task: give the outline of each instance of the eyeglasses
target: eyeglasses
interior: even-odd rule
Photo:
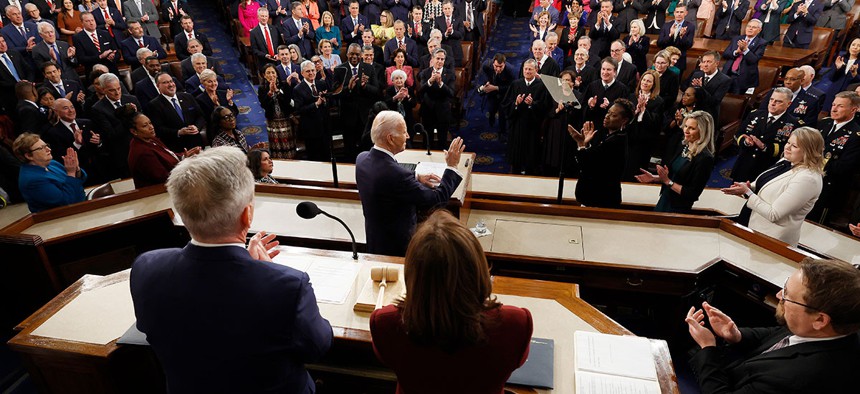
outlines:
[[[30,152],[31,153],[42,150],[51,151],[50,145],[46,144],[37,148],[31,149]]]
[[[235,119],[235,115],[231,114],[223,115],[221,118],[224,120],[231,119]]]
[[[782,288],[778,294],[778,299],[779,298],[783,301],[791,303],[805,307],[813,310],[820,311],[820,309],[806,304],[795,301],[792,300],[787,297],[787,283],[789,278],[786,278],[786,280]],[[780,293],[782,297],[779,297]]]

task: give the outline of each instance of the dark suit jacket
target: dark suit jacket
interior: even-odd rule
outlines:
[[[638,72],[636,66],[631,63],[626,61],[622,61],[621,68],[618,73],[617,71],[616,80],[626,85],[630,91],[634,91],[638,82]]]
[[[68,80],[64,78],[61,81],[64,90],[66,94],[72,93],[72,101],[79,110],[80,108],[79,104],[76,100],[78,93],[82,90],[82,86],[77,82],[73,80]],[[60,93],[58,89],[48,80],[43,80],[42,86],[48,89],[54,97],[55,99],[62,98]]]
[[[377,149],[372,149],[358,155],[356,162],[356,182],[361,200],[364,214],[368,253],[398,256],[404,256],[410,239],[415,230],[417,220],[416,213],[417,208],[429,209],[446,204],[462,179],[454,170],[446,169],[439,186],[432,189],[420,184],[415,177],[414,172],[404,169],[387,153]]]
[[[120,43],[121,50],[124,62],[133,68],[138,68],[142,65],[138,61],[136,54],[137,50],[140,48],[137,42],[133,37],[130,36]],[[141,37],[143,39],[145,47],[153,51],[159,59],[165,59],[168,55],[157,39],[145,35]]]
[[[850,122],[835,132],[829,133],[833,125],[833,121],[830,117],[820,121],[817,128],[823,133],[825,143],[824,154],[826,159],[825,169],[824,187],[820,201],[825,206],[829,206],[829,196],[844,198],[848,195],[848,189],[851,185],[852,175],[857,173],[860,160],[860,123]]]
[[[184,60],[180,63],[182,76],[181,76],[183,81],[189,78],[194,75],[196,75],[196,71],[194,70],[193,65],[189,57]],[[223,75],[224,73],[221,67],[213,57],[207,56],[207,68],[211,69],[219,75]],[[177,86],[181,86],[178,83]]]
[[[282,42],[287,45],[294,44],[298,46],[303,57],[309,60],[315,53],[315,32],[310,20],[307,18],[302,18],[302,22],[309,24],[309,30],[300,37],[298,36],[299,31],[295,24],[293,19],[290,17],[288,18],[283,18],[278,28],[282,36]]]
[[[312,91],[304,80],[293,88],[293,97],[296,113],[300,115],[299,130],[300,135],[304,137],[307,145],[309,160],[325,160],[329,157],[328,154],[329,144],[331,140],[331,132],[329,129],[329,101],[319,107],[315,105],[317,98],[313,96]],[[327,83],[315,78],[314,82],[318,93],[328,89]]]
[[[511,84],[516,78],[513,72],[512,66],[507,62],[504,69],[501,73],[496,74],[493,65],[493,59],[489,59],[481,66],[481,72],[483,76],[483,79],[493,85],[498,86],[499,90],[487,93],[482,92],[480,93],[487,101],[493,101],[497,104],[500,104],[501,100],[505,97]]]
[[[278,73],[278,79],[282,82],[286,80],[292,72],[298,73],[300,76],[301,74],[300,64],[291,63],[288,67],[290,71],[288,74],[284,68],[281,62],[276,64],[276,70]],[[292,84],[295,85],[295,82]]]
[[[80,148],[74,147],[74,136],[72,130],[60,122],[56,125],[47,129],[42,136],[42,139],[51,146],[52,150],[56,155],[56,159],[62,160],[61,156],[65,155],[68,148],[72,148],[77,152],[80,166],[86,170],[92,178],[94,172],[99,172],[94,168],[98,157],[103,151],[104,145],[100,146],[93,144],[89,141],[95,131],[91,122],[86,119],[76,119],[75,122],[78,128],[82,130],[83,134],[83,142]]]
[[[737,393],[750,392],[774,394],[779,393],[821,393],[846,394],[855,392],[856,370],[852,367],[860,364],[860,341],[856,332],[840,339],[802,343],[761,354],[791,333],[784,327],[766,328],[740,328],[742,339],[740,343],[726,347],[709,347],[702,349],[691,358],[690,364],[697,377],[703,394],[731,392]]]
[[[673,108],[677,100],[677,96],[680,89],[680,83],[678,74],[668,70],[660,76],[660,95],[664,101],[664,108]]]
[[[207,130],[217,130],[217,125],[211,124],[212,113],[216,107],[215,104],[206,92],[201,92],[194,96],[200,108],[200,111],[206,120],[207,124]],[[224,106],[231,109],[235,116],[238,116],[239,111],[235,101],[232,106],[227,103],[226,90],[217,90],[216,93],[219,102],[219,106]]]
[[[41,37],[38,33],[37,26],[32,22],[24,20],[23,25],[27,34],[26,37],[22,36],[20,32],[10,23],[4,25],[0,32],[6,41],[8,49],[16,51],[23,55],[27,55],[28,51],[26,49],[28,38],[35,38],[35,42],[38,43],[42,41]]]
[[[200,134],[178,136],[178,129],[195,124],[200,131],[205,130],[205,120],[193,96],[186,93],[177,92],[176,96],[184,118],[180,118],[173,105],[168,99],[161,95],[156,96],[148,105],[145,111],[150,118],[155,128],[156,135],[171,149],[180,153],[185,148],[189,149],[197,146],[204,147],[205,143],[203,138]]]
[[[17,104],[15,111],[15,116],[11,116],[14,120],[15,132],[16,135],[26,132],[35,133],[41,135],[51,126],[48,123],[47,115],[43,112],[40,107],[29,102],[21,100]],[[59,151],[57,147],[52,147],[54,152],[62,152],[60,156],[65,155],[65,149]]]
[[[343,43],[347,46],[352,43],[356,43],[361,45],[362,41],[361,36],[362,34],[360,29],[353,38],[352,34],[355,27],[351,16],[347,14],[341,21],[341,33],[343,37]],[[359,14],[357,18],[360,25],[363,25],[365,30],[370,29],[371,27],[366,16]],[[427,33],[429,37],[429,31]]]
[[[432,68],[426,69],[419,73],[417,91],[421,100],[421,114],[422,118],[433,118],[439,121],[451,120],[451,104],[455,94],[455,88],[456,80],[454,72],[443,67],[442,76],[442,87],[435,83],[431,85],[427,83],[433,72]]]
[[[113,72],[118,75],[118,71],[116,63],[120,60],[120,54],[115,41],[105,30],[97,29],[96,32],[101,47],[97,49],[91,37],[85,29],[73,35],[73,42],[76,49],[76,56],[81,64],[85,66],[87,75],[91,70],[93,65],[98,64],[104,64]],[[106,58],[100,59],[98,55],[109,50],[117,50],[113,62]]]
[[[413,1],[409,0],[401,0],[397,1],[393,0],[384,0],[385,8],[392,12],[395,20],[401,20],[407,22],[408,14],[411,7],[413,6]],[[418,5],[418,1],[415,1],[414,4]]]
[[[732,93],[740,94],[744,94],[748,88],[758,86],[759,81],[758,62],[763,57],[767,44],[764,40],[757,36],[748,45],[748,51],[745,55],[741,54],[742,59],[736,73],[732,71],[732,67],[735,60],[738,56],[734,54],[738,47],[738,41],[745,39],[746,35],[740,35],[733,38],[728,46],[722,55],[725,60],[723,72],[733,78],[733,82]]]
[[[561,71],[560,66],[551,56],[547,56],[546,60],[542,63],[538,72],[540,74],[550,75],[551,76],[558,77]],[[518,76],[519,78],[523,78],[523,69],[521,65]],[[530,55],[529,59],[534,59],[534,57]]]
[[[471,0],[473,9],[473,23],[471,29],[464,29],[464,38],[468,41],[477,41],[477,39],[484,35],[483,28],[483,12],[486,8],[486,0]],[[466,7],[465,0],[456,3],[454,14],[460,16],[461,21],[466,21],[467,18],[466,13]]]
[[[407,35],[411,38],[418,44],[419,48],[419,52],[422,56],[428,53],[426,46],[429,39],[430,33],[432,29],[432,25],[427,22],[421,22],[421,35],[414,34],[414,22],[410,20],[406,22],[407,28]]]
[[[449,54],[451,53],[450,49],[447,45],[443,45],[442,48],[445,49],[447,55],[444,64],[444,68],[453,72],[455,68],[454,61],[453,57]],[[432,55],[428,54],[421,57],[419,61],[419,69],[423,70],[429,68],[431,60],[431,56]]]
[[[572,38],[570,38],[570,27],[566,25],[559,36],[559,42],[558,47],[562,49],[564,53],[565,58],[573,55],[575,51],[578,47],[578,42],[579,38],[585,35],[586,31],[585,26],[578,26],[574,33]],[[573,60],[571,57],[571,61]]]
[[[717,71],[713,78],[704,85],[704,74],[701,70],[696,70],[691,75],[689,79],[683,84],[682,89],[685,89],[691,85],[693,79],[702,78],[704,86],[703,87],[705,94],[704,102],[700,107],[707,112],[711,114],[717,124],[715,126],[719,129],[719,116],[721,103],[726,93],[730,90],[732,83],[731,78],[721,72]],[[765,105],[766,108],[766,100]]]
[[[173,40],[175,53],[177,57],[180,61],[184,60],[190,56],[187,49],[188,40],[187,33],[183,30],[175,35]],[[202,42],[203,48],[202,54],[203,53],[207,56],[213,56],[213,51],[208,39],[204,33],[202,33],[195,29],[193,32],[194,37]]]
[[[608,29],[604,28],[603,24],[596,26],[597,22],[597,13],[593,12],[589,17],[587,23],[589,30],[588,36],[592,39],[592,44],[588,54],[590,58],[602,59],[610,55],[610,46],[611,42],[619,38],[620,34],[616,26],[617,18],[613,16],[610,19],[610,23],[612,27]]]
[[[314,391],[314,383],[303,364],[319,359],[331,347],[333,335],[330,324],[320,315],[315,296],[307,274],[282,265],[252,259],[245,249],[233,246],[207,248],[188,244],[184,249],[166,249],[151,251],[139,256],[133,264],[130,280],[130,288],[139,330],[145,333],[165,372],[167,383],[173,391],[280,392],[309,393]],[[250,326],[256,327],[254,336],[247,335]],[[210,346],[214,341],[223,342],[224,346]]]
[[[4,66],[0,64],[0,104],[2,104],[3,109],[6,114],[11,114],[15,112],[17,100],[14,88],[17,81],[9,70]],[[33,81],[33,76],[31,67],[24,61],[22,55],[15,51],[7,51],[6,53],[9,57],[20,78],[26,80]]]
[[[721,4],[717,4],[716,9],[715,16],[717,20],[716,26],[714,30],[714,34],[717,39],[728,40],[740,34],[741,23],[745,17],[750,6],[749,0],[726,0],[728,8],[723,9]],[[739,5],[733,10],[735,3]]]
[[[4,26],[9,24],[10,22],[5,13],[5,8],[10,4],[8,0],[0,0],[0,10],[2,10],[2,21]],[[22,8],[31,1],[25,0],[19,0]],[[26,19],[29,17],[23,9],[21,11],[25,18]],[[44,14],[43,15],[44,18]]]
[[[587,86],[583,95],[584,103],[582,103],[584,114],[586,120],[594,122],[596,129],[603,129],[603,120],[608,110],[600,107],[605,97],[608,100],[611,106],[614,101],[619,98],[627,98],[629,94],[629,90],[627,86],[616,79],[610,86],[608,90],[604,88],[602,80],[598,78]],[[587,105],[588,100],[594,96],[597,102],[593,109]]]
[[[783,155],[783,147],[794,129],[799,127],[798,120],[789,113],[785,113],[776,120],[768,127],[767,122],[769,113],[767,109],[754,111],[743,122],[735,139],[739,150],[739,154],[731,173],[732,179],[736,182],[754,181],[760,174],[778,161]],[[744,135],[756,136],[764,143],[764,150],[759,150],[754,146],[746,146],[742,139]]]
[[[186,14],[191,15],[190,9],[188,7],[187,3],[181,0],[177,0],[175,8],[172,0],[165,0],[161,2],[162,4],[162,15],[160,19],[161,22],[169,22],[171,34],[176,35],[182,30],[180,24],[182,15],[180,10],[185,12]],[[172,10],[173,17],[171,19],[170,14]]]
[[[575,195],[577,202],[589,207],[619,208],[621,204],[621,182],[627,158],[627,135],[623,130],[610,134],[600,128],[587,149],[576,150],[574,154],[580,169],[580,174],[576,186]]]
[[[664,24],[660,30],[657,46],[664,49],[669,46],[677,47],[681,52],[680,59],[685,59],[686,57],[687,50],[693,46],[694,37],[695,35],[696,25],[685,21],[682,24],[682,28],[686,26],[687,30],[683,36],[670,35],[671,28],[675,22],[672,20]],[[686,61],[679,61],[676,65],[683,73],[686,65]]]
[[[129,145],[132,136],[115,113],[115,108],[106,97],[94,104],[91,110],[94,127],[99,132],[107,151],[110,165],[107,169],[111,179],[118,177],[129,177],[129,172],[128,167]],[[138,111],[143,111],[141,104],[135,96],[123,94],[120,99],[121,105],[130,104],[134,104],[138,109]]]
[[[443,36],[442,43],[451,47],[452,51],[449,55],[453,55],[455,61],[455,65],[458,67],[462,65],[463,57],[461,42],[464,36],[465,30],[462,17],[458,17],[457,15],[452,15],[452,33],[446,36],[446,19],[443,15],[435,19],[436,26],[442,31]]]
[[[670,4],[670,0],[663,0],[656,4],[653,4],[651,0],[636,0],[643,9],[643,13],[647,14],[643,20],[648,34],[658,34],[664,25],[666,18],[666,11]],[[656,24],[656,28],[651,26]]]
[[[406,45],[406,63],[413,67],[417,67],[419,63],[419,57],[418,44],[412,39],[408,37],[404,37],[404,41]],[[383,51],[384,64],[387,66],[393,65],[393,60],[392,56],[394,52],[398,47],[396,37],[387,41],[384,46]]]
[[[140,67],[140,68],[133,70],[131,73],[132,85],[136,85],[139,81],[150,78],[148,72],[144,67]],[[170,73],[170,69],[169,65],[165,63],[166,64],[162,64],[161,72]]]
[[[382,90],[372,65],[362,62],[358,63],[358,73],[359,77],[366,75],[370,78],[363,88],[358,81],[352,90],[349,89],[348,82],[352,74],[352,66],[348,63],[344,63],[336,67],[334,71],[334,80],[337,84],[332,88],[336,90],[341,83],[345,84],[338,97],[341,105],[341,114],[340,118],[344,127],[355,126],[362,129],[361,125],[366,121],[368,112],[378,96],[380,96]]]
[[[624,0],[613,0],[613,12],[617,14],[617,27],[620,33],[625,33],[629,32],[629,26],[631,21],[639,18],[639,13],[644,14],[646,8],[644,4],[638,1],[632,0],[625,7]]]
[[[67,54],[70,46],[65,40],[57,40],[56,43],[59,54],[59,63],[61,66],[62,75],[64,79],[71,79],[80,83],[81,81],[76,69],[78,62],[77,56],[73,58],[69,58]],[[31,52],[37,70],[40,70],[41,65],[49,61],[53,61],[49,48],[46,42],[42,41],[34,47]]]
[[[253,53],[257,60],[258,65],[261,71],[266,64],[271,63],[276,63],[276,61],[266,58],[269,53],[267,43],[263,32],[260,26],[258,25],[250,31],[250,40],[252,53]],[[272,45],[272,51],[275,56],[277,56],[277,47],[283,43],[279,30],[276,26],[269,25],[268,28]]]
[[[577,76],[580,80],[580,86],[576,90],[583,93],[590,84],[592,82],[598,79],[600,73],[595,68],[591,66],[586,62],[584,66],[581,70],[577,71],[576,64],[574,63],[564,69],[567,70],[572,71],[577,74]]]
[[[699,198],[710,177],[715,161],[714,157],[710,152],[702,151],[684,164],[677,173],[670,173],[670,179],[682,186],[682,191],[680,194],[673,191],[663,190],[662,193],[668,193],[670,206],[674,212],[684,213],[690,211],[693,205]],[[663,158],[663,162],[671,168],[673,163],[682,153],[684,147],[682,143],[683,137],[683,133],[676,133],[670,140],[668,144],[669,148]]]
[[[184,85],[184,91],[195,96],[205,90],[202,86],[198,75],[196,74],[185,80]],[[222,91],[226,91],[228,87],[227,83],[221,75],[216,75],[216,79],[218,83],[218,86],[217,90]]]
[[[801,88],[800,91],[791,103],[787,111],[789,114],[802,121],[804,125],[814,125],[818,123],[818,116],[821,110],[820,106],[822,101],[817,97],[812,96]],[[761,101],[760,109],[766,109],[770,98],[773,92],[772,88]]]
[[[113,33],[113,37],[119,42],[123,40],[127,36],[126,31],[128,27],[124,18],[116,8],[108,7],[109,14],[115,23],[111,28]],[[101,29],[108,30],[107,24],[106,24],[103,12],[97,7],[92,14],[97,25],[97,28]]]
[[[796,12],[800,4],[805,4],[802,2],[796,2],[791,8],[787,15],[788,17],[787,22],[789,25],[784,37],[784,45],[789,46],[803,48],[807,48],[811,42],[813,30],[823,11],[823,2],[819,0],[814,0],[807,9],[808,13],[804,16],[796,17]]]

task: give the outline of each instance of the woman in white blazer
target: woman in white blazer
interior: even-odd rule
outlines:
[[[753,183],[734,183],[731,187],[722,189],[723,193],[744,197],[749,199],[744,209],[750,209],[749,228],[783,241],[793,246],[797,246],[800,236],[800,228],[808,212],[812,209],[822,190],[824,161],[823,156],[824,142],[820,132],[810,127],[803,127],[794,130],[784,148],[784,158],[758,176]]]

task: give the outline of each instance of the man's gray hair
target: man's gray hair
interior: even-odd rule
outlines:
[[[546,33],[546,39],[548,40],[550,38],[554,38],[558,39],[558,34],[553,31]]]
[[[774,93],[770,96],[773,96],[773,94],[781,94],[785,95],[790,101],[793,94],[793,93],[789,88],[783,87],[778,87],[774,89]]]
[[[139,48],[136,52],[136,57],[140,63],[144,63],[145,59],[149,57],[153,54],[153,51],[148,48],[143,47],[145,48]]]
[[[38,22],[37,26],[37,30],[40,34],[49,32],[50,31],[55,31],[54,27],[51,24],[47,22],[41,21],[43,22]],[[29,3],[27,4],[31,4],[33,3]]]
[[[763,25],[761,20],[754,18],[749,21],[748,21],[747,25],[753,24],[757,24],[760,29]]]
[[[19,12],[21,11],[19,7],[15,5],[7,5],[4,10],[4,13],[8,15],[8,12],[12,10],[13,8],[19,10]]]
[[[447,53],[444,49],[440,47],[433,51],[432,56],[434,59],[436,55],[436,54],[441,53],[445,55],[447,59]]]
[[[38,9],[38,8],[35,4],[29,3],[25,4],[24,5],[24,9],[28,12],[34,9]]]
[[[546,49],[546,44],[543,40],[539,39],[535,39],[537,40],[534,40],[531,46],[531,48],[540,47],[544,47],[542,48]]]
[[[253,201],[254,193],[254,177],[248,168],[246,155],[236,147],[215,147],[207,150],[194,157],[183,160],[172,170],[167,181],[167,190],[173,205],[192,237],[197,238],[210,239],[233,235],[238,227],[239,221],[245,207]]]
[[[586,42],[590,45],[592,44],[592,40],[590,37],[586,36],[581,36],[577,41],[577,43],[582,42]]]
[[[192,63],[193,62],[199,59],[206,59],[206,55],[201,52],[197,52],[199,53],[192,54],[190,57]]]
[[[309,60],[304,60],[300,65],[300,67],[301,71],[305,71],[306,68],[311,68],[315,69],[315,66],[313,62]]]
[[[815,69],[812,66],[808,65],[804,65],[799,68],[803,70],[805,74],[805,78],[811,76],[812,80],[813,78],[814,80],[816,73]]]
[[[115,74],[111,73],[104,73],[98,77],[99,84],[102,86],[106,86],[107,83],[114,81],[119,82],[119,79]]]
[[[530,58],[526,60],[525,60],[523,64],[524,67],[527,64],[529,64],[536,69],[537,69],[537,62],[535,59],[531,58]]]
[[[371,139],[374,144],[382,143],[388,135],[394,135],[397,131],[397,125],[401,123],[405,124],[405,121],[403,117],[400,113],[395,111],[386,110],[378,113],[374,119],[371,128]]]
[[[268,9],[265,7],[261,7],[257,9],[257,14],[260,15],[264,13],[268,15],[269,13]]]

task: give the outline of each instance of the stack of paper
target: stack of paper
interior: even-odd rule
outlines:
[[[660,394],[660,389],[650,342],[647,338],[639,337],[613,335],[581,331],[574,333],[576,394]]]
[[[322,303],[343,304],[346,300],[354,284],[361,265],[350,260],[318,256],[288,255],[280,254],[273,259],[274,263],[288,266],[307,273],[310,279],[317,301]]]

